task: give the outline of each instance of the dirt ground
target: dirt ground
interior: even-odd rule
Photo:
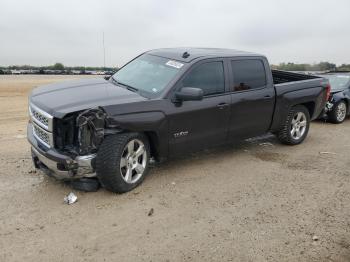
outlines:
[[[30,157],[30,147],[26,140],[27,106],[27,95],[32,88],[38,85],[75,78],[80,76],[0,76],[0,261],[350,261],[350,119],[340,126],[321,122],[312,123],[308,139],[301,145],[292,147],[282,145],[272,136],[248,140],[238,145],[207,151],[167,162],[151,169],[149,175],[142,185],[133,191],[122,195],[113,194],[102,189],[94,193],[79,192],[40,173],[34,173]],[[78,195],[78,202],[69,206],[63,203],[64,196],[72,191]],[[155,213],[147,216],[152,207]]]

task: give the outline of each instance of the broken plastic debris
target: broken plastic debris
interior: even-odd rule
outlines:
[[[66,196],[64,198],[64,202],[69,205],[75,203],[77,200],[77,196],[72,192],[70,193]]]
[[[321,154],[328,154],[335,155],[337,154],[333,152],[329,152],[326,151],[322,152],[318,152]]]

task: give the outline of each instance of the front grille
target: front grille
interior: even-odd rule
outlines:
[[[53,137],[53,117],[49,114],[32,104],[30,104],[29,109],[29,110],[31,121],[33,125],[33,133],[36,139],[44,145],[49,148],[54,146]]]
[[[48,131],[52,131],[52,123],[53,117],[47,113],[37,107],[32,104],[29,107],[29,112],[32,119],[37,124]]]
[[[37,124],[33,123],[33,131],[34,135],[38,141],[42,143],[48,147],[53,147],[53,138],[52,133],[48,132],[39,126]]]
[[[47,127],[48,127],[48,122],[49,122],[48,118],[42,115],[36,111],[37,110],[32,109],[32,113],[34,118],[43,124]]]

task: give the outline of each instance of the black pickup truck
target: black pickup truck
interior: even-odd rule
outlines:
[[[28,126],[28,139],[32,147],[32,155],[35,166],[60,179],[69,180],[90,177],[97,177],[101,184],[108,190],[121,193],[131,190],[142,182],[147,172],[150,158],[158,161],[178,155],[270,132],[277,135],[282,143],[293,145],[301,143],[307,135],[310,121],[320,115],[328,99],[330,89],[328,81],[320,77],[270,70],[268,60],[262,55],[226,49],[192,48],[173,48],[153,50],[142,54],[128,63],[109,79],[89,79],[48,85],[34,89],[29,97],[29,106],[30,120]]]

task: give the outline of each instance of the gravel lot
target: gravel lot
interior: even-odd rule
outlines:
[[[95,193],[81,193],[40,173],[35,173],[30,158],[30,148],[26,138],[27,106],[27,95],[33,87],[42,84],[76,78],[82,76],[0,76],[0,261],[350,261],[350,119],[340,126],[317,121],[312,123],[307,140],[301,145],[292,147],[281,145],[272,135],[242,142],[241,144],[203,152],[167,162],[151,169],[148,177],[142,185],[130,193],[118,195],[102,190]],[[70,206],[63,203],[63,197],[72,191],[78,195],[78,202]],[[153,207],[154,213],[147,216]]]

